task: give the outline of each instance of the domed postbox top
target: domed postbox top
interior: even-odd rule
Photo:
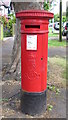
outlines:
[[[48,20],[54,17],[53,13],[43,10],[23,10],[21,11],[16,13],[16,17],[21,19],[28,18],[39,18],[48,19]]]

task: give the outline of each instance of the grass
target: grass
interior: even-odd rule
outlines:
[[[49,28],[49,32],[48,36],[51,37],[57,37],[58,35],[58,33],[52,33],[52,28]]]
[[[60,42],[57,40],[48,40],[48,45],[49,47],[58,46],[66,46],[66,41],[64,40],[61,42]]]
[[[66,59],[59,57],[58,58],[54,57],[55,58],[49,58],[51,63],[56,64],[60,67],[62,67],[62,78],[63,78],[68,80],[68,61]]]
[[[61,42],[59,42],[58,37],[59,33],[52,33],[52,28],[49,27],[49,32],[48,36],[51,37],[57,37],[57,39],[53,40],[49,40],[48,42],[48,46],[53,46],[51,47],[56,46],[67,46],[68,45],[68,41],[66,44],[66,40],[64,40]]]
[[[66,59],[59,57],[52,57],[54,58],[49,58],[49,60],[51,63],[59,65],[59,66],[64,68],[65,70],[66,68]]]
[[[66,61],[66,69],[64,69],[62,77],[66,79],[68,82],[68,61]]]
[[[68,74],[66,77],[66,69],[65,69],[62,74],[62,77],[66,79],[67,78],[68,80]]]
[[[59,90],[59,89],[57,88],[62,87],[66,88],[66,78],[68,78],[68,76],[66,68],[66,58],[62,58],[62,57],[57,56],[55,57],[49,58],[49,69],[48,67],[49,70],[48,83],[55,86],[57,89],[54,90],[56,90],[56,94],[58,94]],[[51,87],[52,87],[52,86],[51,85]],[[54,88],[53,87],[53,89],[54,89]]]
[[[51,37],[57,37],[58,35],[58,33],[49,33],[48,36]]]

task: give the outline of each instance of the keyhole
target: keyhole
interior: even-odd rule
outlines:
[[[43,58],[40,59],[43,60]]]

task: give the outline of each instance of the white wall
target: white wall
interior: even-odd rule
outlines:
[[[8,14],[8,8],[4,8],[4,6],[1,6],[2,10],[1,12],[0,12],[2,16],[5,15],[7,16]]]

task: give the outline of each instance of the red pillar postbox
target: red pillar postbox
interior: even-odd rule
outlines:
[[[23,11],[16,13],[16,17],[20,19],[21,21],[21,84],[22,90],[21,107],[23,112],[29,114],[33,115],[35,114],[39,114],[46,110],[46,98],[47,80],[47,65],[48,47],[48,29],[49,19],[53,18],[53,13],[48,12],[43,10],[23,10]]]

